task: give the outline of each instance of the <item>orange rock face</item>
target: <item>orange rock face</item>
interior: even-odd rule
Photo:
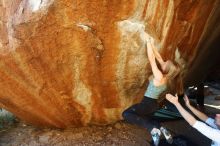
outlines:
[[[209,19],[212,13],[217,7],[217,0],[195,0],[191,1],[181,0],[163,0],[159,1],[149,0],[61,0],[43,0],[39,1],[33,0],[0,0],[0,105],[13,113],[20,118],[30,123],[41,126],[50,126],[64,128],[70,126],[79,126],[91,124],[106,124],[114,122],[121,119],[121,112],[126,108],[140,99],[143,95],[150,72],[145,46],[141,34],[148,33],[155,38],[164,58],[173,60],[184,59],[186,63],[181,64],[186,66],[192,62],[197,53],[197,49],[206,27],[209,23]]]

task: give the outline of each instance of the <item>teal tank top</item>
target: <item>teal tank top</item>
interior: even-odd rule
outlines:
[[[167,85],[165,84],[166,85],[156,86],[153,84],[153,80],[151,80],[153,79],[149,80],[149,84],[147,89],[144,95],[144,96],[154,99],[158,99],[161,93],[162,93],[167,89]]]

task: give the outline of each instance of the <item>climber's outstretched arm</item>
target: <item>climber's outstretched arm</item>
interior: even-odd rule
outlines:
[[[153,45],[152,44],[153,52],[157,60],[160,64],[161,66],[165,63],[160,54],[157,48]]]
[[[147,41],[147,50],[148,58],[150,63],[154,78],[159,81],[161,81],[163,79],[163,75],[159,68],[158,67],[156,63],[155,56],[155,54],[154,54],[152,45],[150,41]]]

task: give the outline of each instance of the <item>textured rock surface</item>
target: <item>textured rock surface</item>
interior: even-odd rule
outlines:
[[[216,0],[194,0],[190,1],[180,0],[162,0],[158,1],[150,0],[89,0],[43,0],[39,1],[31,0],[0,0],[0,102],[1,106],[7,109],[26,121],[36,125],[62,127],[73,126],[78,126],[90,124],[107,124],[121,119],[121,111],[142,97],[144,92],[150,71],[144,43],[140,35],[143,33],[149,33],[156,38],[162,54],[165,59],[175,59],[175,51],[177,47],[179,51],[176,56],[185,59],[188,64],[192,62],[197,53],[197,49],[206,27],[209,25],[209,19],[218,6]]]

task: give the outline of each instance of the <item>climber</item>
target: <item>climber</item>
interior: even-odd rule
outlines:
[[[186,111],[178,101],[178,96],[176,95],[174,96],[170,94],[166,94],[166,99],[176,106],[176,107],[184,119],[192,126],[204,135],[213,141],[211,145],[212,146],[220,146],[220,114],[216,114],[216,115],[215,119],[210,118],[201,112],[197,110],[197,109],[190,105],[190,102],[186,94],[184,97],[185,103],[187,107],[191,110],[193,114],[197,116],[200,120],[204,121],[205,123],[198,121],[188,112]]]
[[[130,107],[124,111],[122,115],[124,119],[128,122],[132,124],[135,124],[140,126],[146,128],[151,135],[155,146],[159,145],[161,133],[163,133],[163,134],[166,139],[168,143],[172,143],[173,140],[171,135],[167,129],[163,127],[161,127],[158,121],[153,119],[152,115],[156,110],[160,108],[159,105],[158,101],[160,101],[158,97],[162,97],[165,99],[165,94],[163,94],[168,88],[170,89],[171,88],[170,83],[177,78],[180,72],[180,69],[178,65],[174,65],[174,63],[169,60],[168,61],[164,61],[157,50],[157,49],[154,44],[154,40],[152,37],[148,36],[145,35],[147,47],[147,51],[148,57],[151,67],[153,74],[149,79],[149,84],[147,89],[141,102]],[[157,67],[156,60],[158,61],[161,69],[159,69],[158,65]]]

